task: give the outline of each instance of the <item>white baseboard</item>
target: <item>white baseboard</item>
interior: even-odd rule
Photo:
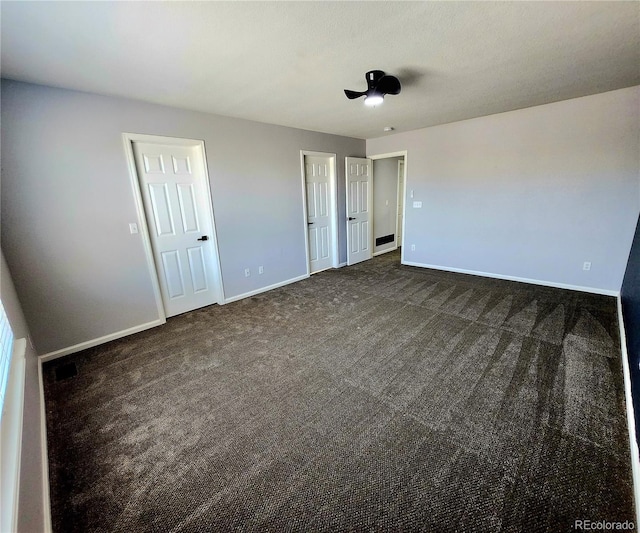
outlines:
[[[398,248],[396,245],[395,247],[383,250],[373,253],[373,257],[374,257],[390,252],[397,250]]]
[[[427,264],[402,260],[403,265],[420,267],[443,271],[474,275],[479,276],[538,285],[556,288],[572,290],[589,293],[617,297],[620,295],[620,291],[618,291],[573,285],[519,277],[464,269]]]
[[[341,268],[345,266],[347,266],[347,262],[346,261],[341,263],[335,268]]]
[[[42,368],[43,360],[39,358],[38,365],[38,373],[40,404],[40,429],[41,451],[42,479],[42,493],[43,529],[44,533],[52,533],[50,494],[48,460],[47,434],[46,427],[46,412],[44,392],[43,373]]]
[[[621,297],[618,295],[617,302],[618,316],[621,347],[626,409],[630,448],[632,473],[633,487],[636,515],[636,524],[640,524],[640,460],[639,449],[636,434],[635,416],[633,403],[626,337],[622,308]]]
[[[152,328],[164,324],[167,320],[163,318],[120,331],[95,339],[87,341],[65,348],[39,356],[40,361],[44,362],[65,356],[74,353],[114,340]]]
[[[226,298],[224,302],[225,304],[240,300],[262,293],[284,286],[290,284],[306,279],[311,277],[307,274],[300,276],[287,280],[268,286],[244,293],[239,295],[233,296]]]

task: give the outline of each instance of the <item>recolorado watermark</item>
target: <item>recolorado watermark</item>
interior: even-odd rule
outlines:
[[[574,529],[580,531],[635,531],[635,523],[631,521],[623,521],[625,522],[602,520],[575,520],[574,525]]]

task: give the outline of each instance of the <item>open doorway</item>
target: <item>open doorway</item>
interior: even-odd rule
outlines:
[[[346,157],[346,186],[347,236],[347,264],[350,265],[370,259],[374,256],[400,249],[404,232],[404,203],[407,162],[407,151],[393,153],[376,155],[368,158]]]
[[[373,252],[374,256],[394,251],[401,248],[404,222],[404,205],[406,170],[406,151],[393,153],[371,156],[373,180]]]

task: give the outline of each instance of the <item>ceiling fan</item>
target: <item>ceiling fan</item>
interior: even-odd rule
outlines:
[[[385,74],[382,70],[372,70],[365,74],[368,87],[367,91],[359,92],[345,89],[344,91],[347,98],[354,99],[362,96],[366,96],[365,101],[365,105],[370,106],[375,106],[382,103],[386,94],[398,95],[401,90],[401,84],[397,77]]]

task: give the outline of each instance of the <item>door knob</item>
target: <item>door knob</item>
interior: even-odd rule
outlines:
[[[308,225],[310,225],[314,224],[314,222],[308,222]]]
[[[209,236],[205,235],[203,236],[202,237],[197,239],[199,241],[207,241]]]
[[[349,222],[350,221],[355,220],[357,219],[354,217],[348,217]]]

